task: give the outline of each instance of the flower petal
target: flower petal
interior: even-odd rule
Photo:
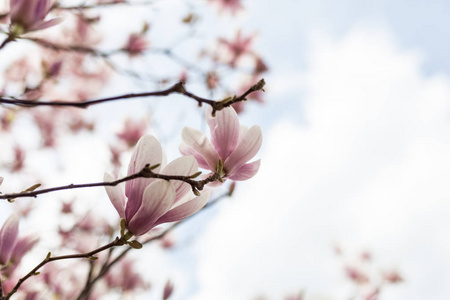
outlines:
[[[195,151],[186,144],[187,143],[182,142],[181,144],[180,142],[179,149],[180,153],[185,156],[194,156],[198,163],[198,164],[201,168],[208,169],[209,169],[209,166],[203,157],[199,153]]]
[[[211,141],[222,160],[225,160],[233,151],[236,147],[238,143],[240,126],[237,114],[233,108],[229,107],[225,108],[220,111],[216,112],[216,117],[212,117],[211,114],[212,109],[208,106],[207,113],[207,120],[210,127],[211,135]]]
[[[194,128],[184,127],[182,131],[182,138],[185,144],[189,147],[204,159],[208,165],[210,170],[215,171],[219,160],[219,156],[217,152],[211,143],[202,132]]]
[[[172,183],[164,180],[157,180],[149,185],[144,191],[142,204],[139,209],[129,222],[128,224],[128,228],[134,235],[138,236],[147,232],[155,226],[155,222],[170,209],[174,202],[176,193]]]
[[[176,159],[170,163],[162,170],[161,169],[161,174],[170,175],[175,175],[186,176],[194,174],[198,171],[198,164],[196,160],[193,156],[185,156]],[[187,183],[177,180],[173,180],[172,183],[174,186],[176,192],[176,196],[175,203],[191,190],[191,186]]]
[[[148,135],[144,135],[138,142],[134,150],[128,169],[128,176],[140,172],[147,164],[151,165],[161,164],[163,158],[163,154],[161,146],[158,140],[154,136]],[[130,220],[139,208],[141,206],[143,193],[147,186],[155,180],[151,178],[139,178],[125,182],[125,193],[128,199],[125,211],[126,220]],[[153,170],[159,173],[160,167]]]
[[[200,210],[207,202],[210,196],[210,191],[204,191],[201,196],[192,199],[172,209],[167,212],[157,220],[155,226],[164,223],[177,221],[182,220],[192,215]]]
[[[16,263],[20,262],[20,261],[25,254],[32,249],[39,240],[39,237],[34,235],[27,235],[29,236],[22,237],[18,239],[11,257],[11,260]]]
[[[17,240],[19,223],[19,216],[16,214],[12,214],[5,222],[2,227],[0,231],[0,265],[7,264],[10,259],[12,252]]]
[[[251,163],[246,164],[237,170],[234,171],[228,178],[232,180],[239,181],[241,181],[246,180],[251,178],[258,172],[260,165],[260,160],[258,160]]]
[[[120,185],[115,185],[117,186],[105,186],[105,189],[111,202],[121,218],[125,218],[125,196]],[[104,176],[104,182],[108,182],[115,181],[113,177],[107,173],[105,173]]]
[[[59,24],[63,21],[63,18],[58,17],[47,21],[41,21],[34,23],[31,27],[26,30],[30,31],[33,31],[45,29]]]
[[[231,154],[224,162],[224,168],[228,176],[232,174],[239,169],[246,163],[256,155],[260,148],[262,143],[262,135],[260,126],[255,125],[249,129],[236,148]]]

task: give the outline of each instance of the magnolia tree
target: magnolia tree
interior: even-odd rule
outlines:
[[[203,29],[205,18],[226,18],[231,20],[243,12],[244,8],[239,0],[186,1],[177,4],[164,1],[98,0],[86,1],[6,0],[0,8],[1,35],[0,60],[3,75],[0,80],[0,108],[2,152],[0,176],[3,223],[0,232],[0,299],[97,299],[112,293],[133,294],[150,288],[150,283],[134,268],[140,257],[128,255],[154,241],[160,241],[162,247],[169,248],[175,243],[168,235],[176,226],[232,193],[236,182],[248,180],[257,173],[261,161],[253,159],[261,147],[262,133],[259,126],[246,127],[240,123],[238,114],[244,110],[248,99],[262,102],[261,93],[265,84],[262,75],[268,69],[263,59],[252,49],[255,33],[246,34],[237,27],[228,38]],[[148,107],[146,116],[124,118],[121,125],[112,134],[100,124],[109,118],[108,106],[114,106],[116,110],[126,110],[137,102],[157,101],[162,97],[189,103],[194,109],[196,118],[209,127],[208,134],[204,134],[205,126],[183,127],[179,118],[171,122],[177,130],[170,134],[159,134],[158,125],[164,117],[152,112],[158,109]],[[71,140],[105,140],[102,144],[90,145],[85,158],[94,169],[103,168],[104,177],[97,180],[73,183],[65,160],[58,158]],[[163,135],[181,137],[177,158],[167,157],[159,140]],[[87,205],[80,205],[79,190],[95,191],[94,187],[103,187],[102,197],[92,197]],[[45,238],[40,226],[55,216],[60,220],[50,238]],[[62,200],[56,211],[40,210],[46,199],[57,200]],[[175,286],[170,280],[160,290],[161,299],[169,299]],[[105,215],[98,207],[112,206],[116,212],[115,217]],[[94,160],[96,150],[104,154],[104,148],[108,151],[106,160]],[[19,223],[33,229],[27,234],[20,234]],[[54,171],[47,161],[60,161]],[[89,112],[99,107],[97,119]],[[127,163],[127,176],[119,175]]]

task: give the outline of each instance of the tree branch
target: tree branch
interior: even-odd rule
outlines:
[[[203,98],[187,91],[184,86],[184,82],[178,82],[168,89],[152,92],[126,94],[118,96],[89,100],[82,102],[50,101],[39,101],[10,98],[0,97],[0,103],[24,106],[32,107],[43,106],[66,107],[86,108],[90,106],[106,102],[135,98],[155,96],[167,96],[174,93],[178,93],[195,100],[200,107],[204,103],[211,106],[213,115],[218,111],[233,104],[241,101],[245,101],[247,96],[252,93],[258,91],[263,91],[265,83],[264,79],[261,79],[260,81],[251,87],[241,95],[237,97],[235,96],[227,98],[221,101],[217,101]]]
[[[111,182],[103,182],[80,184],[72,184],[44,189],[38,190],[34,190],[40,185],[36,185],[26,190],[18,193],[4,194],[0,195],[0,199],[5,199],[12,203],[16,198],[33,197],[37,197],[38,195],[56,191],[83,188],[105,186],[115,186],[123,182],[124,182],[139,178],[152,178],[168,180],[175,180],[182,181],[191,185],[192,189],[195,194],[198,194],[198,191],[202,190],[206,184],[214,181],[221,180],[221,175],[218,173],[213,173],[205,179],[201,180],[197,180],[191,179],[198,176],[200,174],[194,174],[189,176],[171,175],[159,174],[151,171],[159,165],[152,166],[146,165],[142,170],[137,173],[133,174]]]
[[[53,261],[66,259],[85,258],[89,258],[100,252],[113,247],[123,245],[117,237],[114,241],[107,244],[101,247],[89,252],[81,254],[77,254],[58,256],[51,257],[51,253],[49,252],[46,258],[28,273],[23,277],[19,279],[17,283],[8,295],[5,297],[0,298],[0,299],[9,300],[12,295],[15,294],[23,283],[25,281],[32,276],[39,274],[38,270],[42,267],[48,263]]]

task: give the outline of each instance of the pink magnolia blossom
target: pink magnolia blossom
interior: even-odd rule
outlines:
[[[149,44],[149,43],[142,34],[138,34],[134,33],[135,34],[130,34],[124,49],[130,56],[135,56],[141,54],[148,48]]]
[[[10,264],[7,269],[3,270],[2,274],[7,277],[11,276],[16,269],[27,252],[28,252],[36,245],[39,240],[40,239],[36,236],[29,235],[27,236],[18,238],[13,249],[10,259]]]
[[[144,118],[139,120],[135,120],[128,118],[127,118],[124,123],[124,127],[121,132],[117,133],[117,137],[124,141],[129,147],[130,147],[134,146],[143,135],[148,125],[148,121]]]
[[[50,0],[10,0],[10,12],[11,28],[14,25],[18,25],[21,27],[22,33],[38,30],[41,30],[58,24],[63,20],[60,18],[55,18],[47,21],[43,21],[51,7],[52,3]]]
[[[12,214],[5,222],[2,227],[0,231],[0,265],[6,265],[10,260],[12,253],[17,241],[19,222],[19,216],[16,214]]]
[[[216,117],[211,117],[211,108],[207,108],[207,122],[209,126],[211,135],[211,141],[200,131],[196,129],[185,127],[182,132],[182,142],[179,147],[180,151],[183,155],[193,155],[197,160],[200,167],[216,172],[224,172],[223,179],[228,178],[237,181],[247,180],[256,174],[260,165],[260,160],[248,163],[257,153],[261,147],[262,139],[261,127],[255,125],[249,129],[244,126],[240,126],[237,114],[233,108],[229,107],[216,112]],[[218,170],[220,159],[223,164],[223,170]]]
[[[159,224],[181,220],[190,216],[202,208],[206,203],[209,197],[209,192],[203,192],[202,196],[191,198],[190,192],[191,188],[188,184],[181,181],[171,181],[149,178],[139,178],[125,183],[125,193],[123,193],[121,186],[105,187],[108,195],[113,205],[119,214],[125,221],[127,229],[136,236],[143,235]],[[140,171],[148,164],[152,166],[158,164],[162,164],[164,156],[160,144],[155,137],[148,135],[144,135],[139,141],[136,146],[131,159],[128,170],[128,175],[134,174]],[[163,168],[157,167],[152,171],[168,175],[179,175],[184,176],[191,175],[197,172],[198,165],[194,157],[182,157],[175,160]],[[104,181],[112,181],[114,178],[105,172]]]
[[[134,261],[128,258],[126,258],[120,262],[118,266],[117,266],[108,273],[105,278],[106,283],[109,288],[119,288],[122,292],[131,291],[135,291],[139,289],[146,289],[150,288],[150,284],[143,279],[141,274],[137,273]]]
[[[242,3],[241,5],[241,0],[208,0],[211,2],[216,2],[219,6],[221,10],[223,10],[221,9],[232,11],[230,12],[234,14],[238,11],[243,8]]]
[[[251,51],[252,42],[255,37],[254,34],[250,36],[246,37],[242,36],[240,29],[236,34],[235,39],[230,41],[222,38],[219,39],[219,43],[226,47],[230,55],[228,63],[231,67],[236,67],[237,63],[244,55],[253,53]]]

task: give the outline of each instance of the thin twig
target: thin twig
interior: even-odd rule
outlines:
[[[84,10],[97,8],[101,7],[105,7],[119,5],[134,5],[132,6],[141,5],[149,5],[154,4],[155,1],[147,1],[133,2],[129,2],[109,1],[111,2],[98,3],[90,5],[85,5],[65,6],[60,6],[60,5],[56,3],[51,9],[52,11],[53,9],[60,10]]]
[[[38,101],[9,98],[0,97],[0,103],[24,106],[32,107],[43,106],[66,107],[86,108],[90,106],[106,102],[135,98],[155,96],[167,96],[173,93],[178,93],[195,100],[200,106],[204,103],[211,106],[213,115],[218,111],[233,104],[241,101],[245,101],[247,96],[252,93],[258,91],[263,90],[265,83],[264,79],[261,79],[258,83],[254,85],[241,95],[237,97],[236,96],[227,98],[221,101],[217,101],[203,98],[187,91],[184,86],[184,82],[179,82],[167,89],[153,92],[139,93],[126,94],[118,96],[103,98],[81,102],[53,101]]]
[[[155,166],[146,165],[142,170],[137,173],[133,174],[111,182],[103,182],[80,184],[72,184],[44,189],[38,190],[29,188],[26,190],[21,192],[8,194],[1,194],[0,199],[5,199],[11,202],[16,198],[33,197],[37,197],[38,195],[56,191],[83,188],[105,186],[115,186],[123,182],[124,182],[139,178],[153,178],[167,180],[177,180],[190,184],[194,192],[202,190],[206,184],[215,181],[220,180],[220,173],[215,173],[203,180],[194,180],[192,175],[188,176],[158,174],[152,171]],[[34,185],[37,187],[40,185]]]
[[[117,237],[114,241],[92,251],[86,253],[78,254],[67,255],[57,256],[51,257],[50,251],[46,258],[28,273],[23,277],[19,279],[17,283],[11,291],[11,292],[6,295],[6,297],[1,297],[5,299],[3,300],[8,300],[14,294],[15,294],[23,283],[25,281],[29,278],[34,275],[38,275],[40,273],[36,272],[42,267],[48,263],[54,261],[66,259],[87,258],[93,257],[96,254],[109,248],[121,245],[120,241]]]

